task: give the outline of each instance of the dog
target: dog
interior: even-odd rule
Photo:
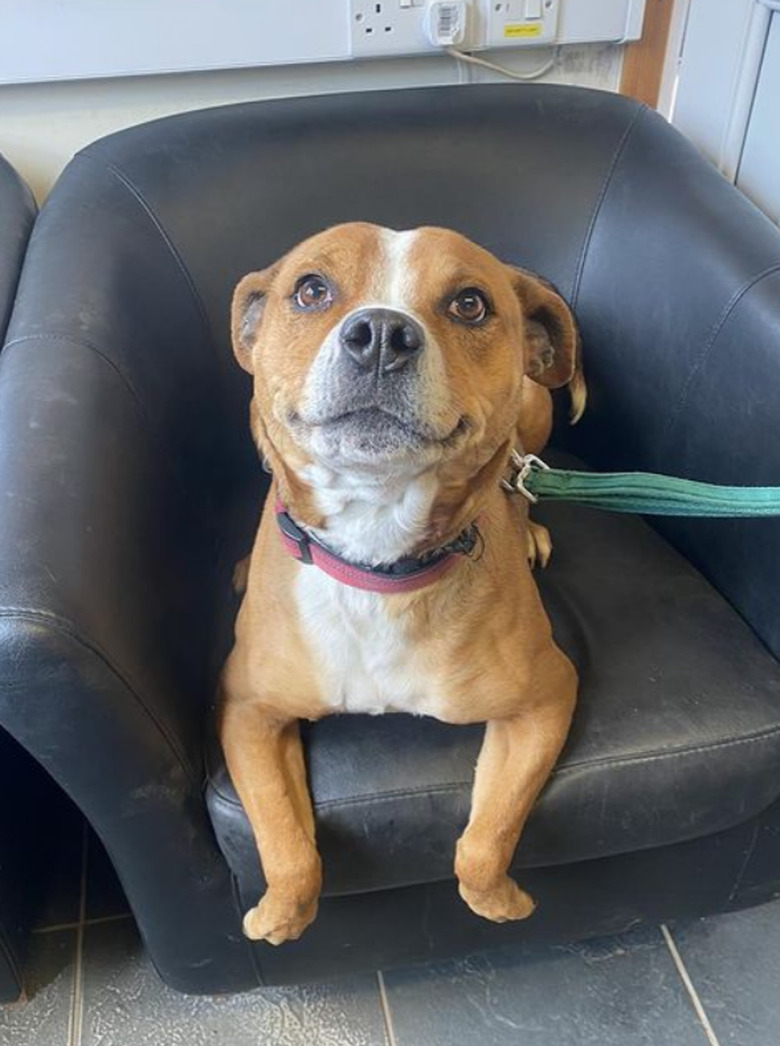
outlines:
[[[366,223],[348,223],[314,235],[267,269],[244,276],[232,297],[232,339],[236,360],[254,379],[250,421],[254,442],[274,477],[249,559],[232,650],[221,673],[218,728],[228,768],[253,830],[268,889],[243,920],[246,937],[275,944],[298,938],[315,917],[322,882],[298,722],[337,713],[412,713],[454,724],[487,723],[476,769],[469,820],[455,848],[454,871],[461,897],[474,913],[497,922],[527,918],[535,904],[507,873],[524,824],[563,747],[575,705],[578,675],[555,643],[528,562],[550,554],[547,530],[529,523],[525,499],[509,497],[500,487],[513,447],[537,454],[549,438],[552,421],[550,388],[569,385],[575,419],[586,403],[577,328],[569,307],[552,286],[531,272],[512,267],[452,230],[425,228],[399,232]]]

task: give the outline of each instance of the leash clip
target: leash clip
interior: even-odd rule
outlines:
[[[539,499],[525,485],[525,481],[532,472],[536,469],[549,471],[550,467],[540,458],[533,454],[521,454],[518,450],[513,450],[510,459],[513,469],[513,473],[509,479],[502,479],[501,484],[502,488],[508,492],[521,494],[531,503],[536,504]]]

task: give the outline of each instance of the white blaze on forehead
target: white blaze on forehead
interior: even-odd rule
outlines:
[[[382,229],[383,264],[384,268],[380,300],[389,307],[405,311],[409,311],[412,292],[415,286],[415,276],[410,263],[411,251],[415,241],[420,234],[419,230],[396,231],[388,229]]]
[[[354,410],[354,366],[340,341],[344,326],[356,312],[366,309],[393,309],[414,319],[424,329],[424,348],[413,365],[398,378],[406,406],[406,422],[447,437],[460,420],[454,405],[441,349],[433,332],[428,328],[425,315],[412,307],[415,300],[424,302],[425,287],[420,285],[421,271],[411,263],[411,254],[421,230],[396,231],[382,228],[378,230],[379,255],[364,294],[346,298],[347,312],[327,333],[308,371],[299,404],[299,412],[304,421],[316,426],[326,419],[337,417]],[[354,491],[342,483],[343,475],[357,474],[356,462],[345,471],[344,463],[335,466],[313,441],[311,445],[317,467],[306,479],[314,493],[317,506],[329,524],[322,537],[333,544],[333,527],[347,540],[343,555],[359,561],[379,561],[389,548],[394,549],[398,558],[420,541],[419,530],[426,524],[434,491],[424,484],[408,499],[403,492],[434,460],[429,454],[404,463],[404,484],[392,495],[386,490],[380,499],[385,511],[382,520],[361,518],[350,531],[353,520],[347,517],[354,507],[371,500],[362,492],[363,479]],[[388,475],[389,464],[379,461],[376,467],[361,462],[370,477]],[[392,385],[396,378],[386,379]]]

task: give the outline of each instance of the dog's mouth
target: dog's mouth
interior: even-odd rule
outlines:
[[[436,427],[407,418],[376,406],[371,406],[350,410],[325,418],[309,421],[295,411],[287,416],[293,430],[297,430],[314,449],[326,455],[366,461],[373,459],[404,457],[449,447],[458,442],[470,425],[466,416],[459,417],[455,425],[444,433]]]
[[[416,424],[395,414],[378,407],[370,407],[348,411],[319,423],[319,427],[335,431],[341,429],[360,429],[366,432],[397,432],[399,436],[407,437],[410,442],[447,444],[467,428],[468,423],[466,417],[461,417],[453,428],[443,436],[430,427]]]

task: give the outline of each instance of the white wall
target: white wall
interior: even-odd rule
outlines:
[[[241,101],[305,94],[450,83],[471,77],[475,80],[501,80],[500,76],[481,70],[464,70],[447,56],[355,62],[163,76],[0,86],[0,151],[27,179],[40,202],[64,166],[77,149],[112,131],[171,113]],[[570,83],[610,90],[618,89],[623,49],[615,45],[592,45],[562,48],[559,66],[542,79],[547,82]],[[484,55],[515,70],[529,71],[539,67],[549,56],[549,49],[541,48],[527,51]]]
[[[672,122],[731,180],[775,222],[780,222],[780,10],[768,3],[755,0],[677,0],[687,5],[688,16],[678,62],[674,104],[670,106]]]
[[[773,220],[780,226],[780,11],[772,16],[739,166],[736,181],[737,186]]]
[[[698,146],[719,168],[732,178],[735,166],[731,129],[738,110],[746,109],[741,118],[743,125],[750,110],[754,81],[743,100],[740,87],[748,53],[751,49],[751,27],[758,15],[766,22],[769,16],[767,11],[752,0],[691,0],[688,11],[672,122]],[[752,62],[760,61],[763,38],[758,43],[758,53]]]

